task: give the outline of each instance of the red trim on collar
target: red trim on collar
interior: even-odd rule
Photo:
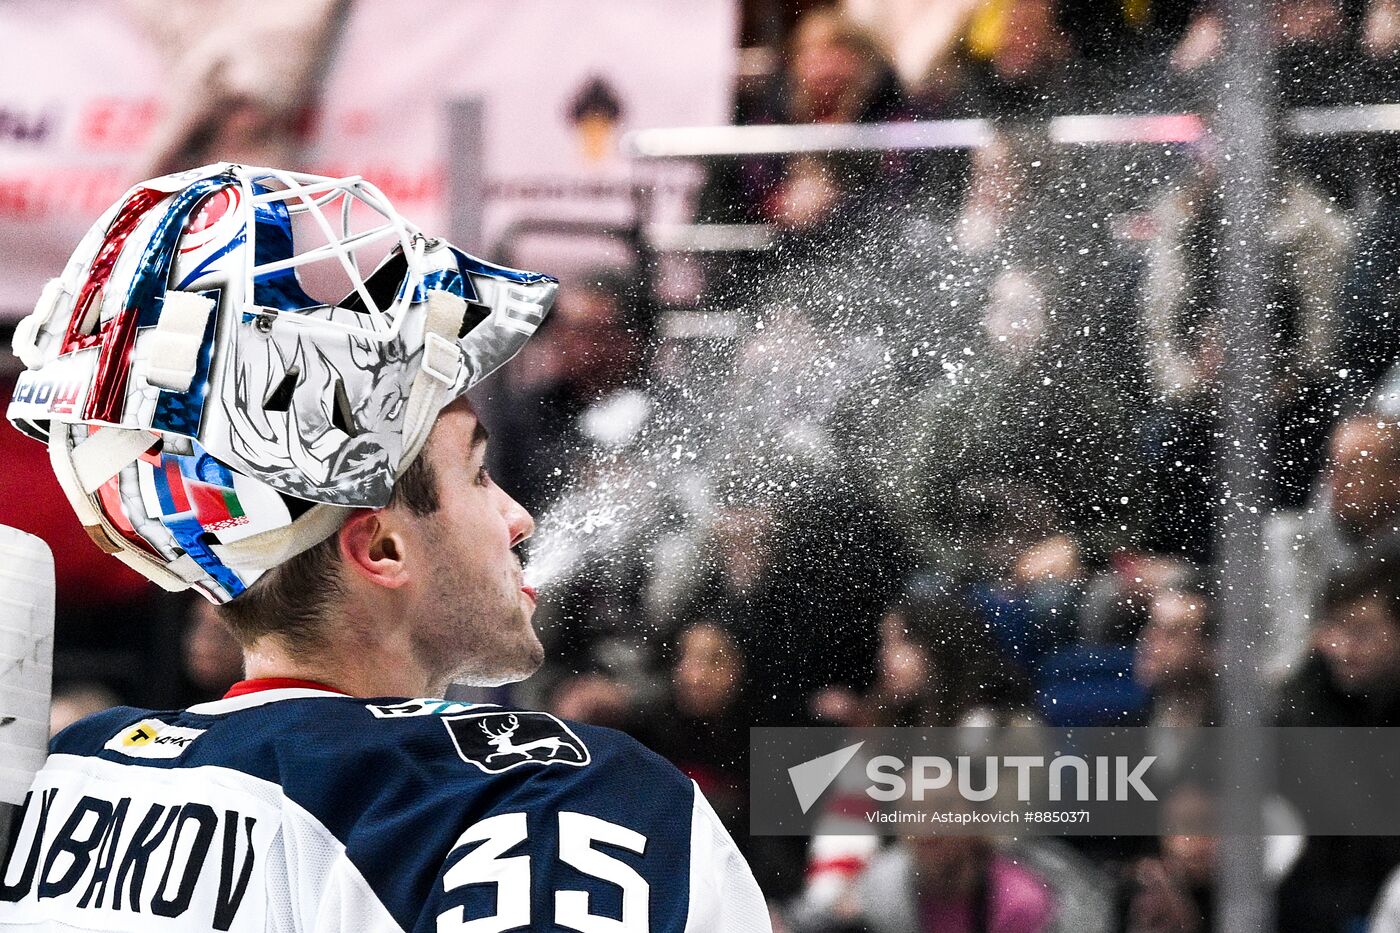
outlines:
[[[314,689],[346,695],[341,691],[321,683],[308,680],[292,678],[280,678],[272,677],[243,680],[230,687],[223,698],[228,699],[244,695],[268,690],[287,689]]]

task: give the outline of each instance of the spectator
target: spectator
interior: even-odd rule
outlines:
[[[1400,516],[1400,427],[1373,416],[1362,415],[1342,422],[1333,433],[1331,447],[1331,468],[1325,480],[1333,515],[1340,531],[1374,546],[1381,544],[1381,539],[1399,533],[1395,523]]]
[[[1360,37],[1361,46],[1368,55],[1375,59],[1385,59],[1394,56],[1400,49],[1400,4],[1395,0],[1373,0],[1367,6]]]
[[[977,589],[979,607],[988,621],[989,632],[1003,656],[1018,663],[1022,669],[1035,673],[1046,656],[1074,642],[1079,636],[1079,615],[1086,573],[1079,544],[1067,533],[1052,530],[1041,540],[1032,540],[1015,556],[1008,572],[999,579],[989,573],[987,582]]]
[[[1137,490],[1134,407],[1142,389],[1134,357],[1119,345],[1126,309],[1117,305],[1124,293],[1105,281],[1120,259],[1103,235],[1103,224],[1090,221],[1098,209],[1075,194],[1083,186],[1070,178],[1070,165],[1042,152],[1029,133],[1003,133],[974,155],[972,176],[958,216],[940,232],[950,249],[938,289],[930,293],[942,330],[929,338],[932,350],[918,349],[942,370],[909,392],[912,402],[887,414],[889,436],[906,445],[889,456],[913,465],[903,497],[915,499],[914,521],[933,519],[932,526],[915,529],[939,553],[958,548],[949,531],[949,510],[965,499],[960,488],[999,486],[1010,480],[1040,501],[1038,511],[1058,514],[1056,531],[1074,530],[1081,544],[1102,555],[1125,543],[1138,510],[1127,508]]]
[[[1126,549],[1112,555],[1107,566],[1094,576],[1087,586],[1081,623],[1084,637],[1090,641],[1121,644],[1132,643],[1148,620],[1148,610],[1158,595],[1175,589],[1189,587],[1193,572],[1192,565],[1178,556]]]
[[[1356,8],[1357,4],[1336,0],[1285,0],[1273,5],[1272,43],[1279,58],[1281,92],[1288,103],[1313,105],[1348,102],[1355,93],[1347,85],[1345,69],[1352,63],[1356,39],[1365,27],[1348,15],[1348,7]],[[1224,25],[1221,13],[1214,4],[1201,5],[1171,56],[1171,65],[1178,72],[1208,75],[1218,65],[1223,45]],[[1378,11],[1373,25],[1368,31],[1373,35],[1372,46],[1378,51],[1387,47],[1383,11]],[[1202,92],[1211,93],[1207,82],[1202,82]]]
[[[1278,683],[1291,674],[1305,656],[1329,578],[1348,574],[1371,558],[1384,558],[1400,547],[1400,427],[1373,414],[1361,414],[1342,420],[1331,433],[1327,466],[1305,508],[1276,512],[1266,522],[1268,590],[1273,616],[1264,655],[1265,673]]]
[[[1149,246],[1143,287],[1142,336],[1156,401],[1149,413],[1144,439],[1153,475],[1162,492],[1155,509],[1152,545],[1208,561],[1213,540],[1212,504],[1219,496],[1214,432],[1218,429],[1218,396],[1225,341],[1219,289],[1218,251],[1210,247],[1222,219],[1213,169],[1209,168],[1178,191],[1165,195],[1154,208],[1156,237]],[[1277,415],[1270,448],[1274,453],[1273,499],[1283,505],[1299,504],[1320,464],[1326,427],[1335,404],[1340,325],[1337,301],[1351,246],[1351,228],[1316,185],[1289,174],[1279,212],[1271,220],[1271,330],[1277,333],[1267,404]]]
[[[1218,853],[1213,802],[1203,790],[1193,785],[1181,785],[1163,802],[1163,824],[1171,830],[1159,838],[1159,855],[1141,859],[1134,865],[1125,894],[1122,929],[1127,933],[1208,933],[1215,928],[1215,884],[1218,868]]]
[[[906,839],[901,847],[889,850],[891,862],[903,851],[907,858],[905,871],[898,871],[895,864],[873,862],[860,885],[866,904],[866,914],[872,931],[914,929],[919,931],[961,933],[984,929],[990,933],[1039,933],[1049,928],[1054,912],[1054,897],[1043,877],[1003,854],[987,838],[957,835],[929,835]],[[894,915],[906,905],[913,907],[913,925],[906,927]],[[900,879],[912,876],[913,891],[900,891]]]
[[[880,122],[898,116],[905,105],[899,83],[878,45],[868,33],[834,7],[821,7],[808,12],[795,27],[789,52],[788,71],[789,84],[783,108],[784,123],[843,123]]]
[[[1108,63],[1123,80],[1144,79],[1146,69],[1162,64],[1160,60],[1181,38],[1202,2],[1198,0],[1081,0],[1069,2],[1058,3],[1059,20],[1065,29],[1075,40],[1077,48],[1089,59]]]
[[[910,89],[926,111],[933,114],[944,113],[957,92],[961,76],[956,58],[958,45],[966,31],[967,23],[981,4],[981,0],[948,0],[933,4],[920,0],[844,0],[843,8],[878,38],[905,87]]]
[[[671,688],[665,708],[649,717],[651,746],[696,781],[737,838],[746,834],[749,706],[745,696],[748,685],[742,651],[734,637],[714,622],[701,620],[682,629],[677,642],[677,655],[671,674]]]
[[[911,597],[890,608],[881,619],[875,681],[864,698],[840,687],[814,696],[814,712],[825,721],[856,726],[948,726],[974,724],[986,726],[1027,710],[1030,690],[1022,674],[999,658],[979,619],[965,601],[944,595]]]
[[[1134,664],[1134,677],[1150,694],[1148,725],[1167,727],[1209,726],[1216,722],[1214,681],[1217,668],[1214,641],[1214,624],[1210,602],[1200,594],[1174,589],[1157,594],[1151,601],[1146,624],[1140,629]]]
[[[1400,725],[1400,595],[1392,568],[1380,564],[1362,567],[1331,582],[1323,598],[1311,658],[1285,688],[1278,715],[1279,725],[1301,726],[1378,727]],[[1392,868],[1400,863],[1400,841],[1392,837],[1311,837],[1287,881],[1280,887],[1280,930],[1284,933],[1346,933],[1363,923]],[[1325,786],[1330,762],[1309,757],[1283,763],[1284,772],[1311,771],[1313,786]]]
[[[1285,688],[1279,714],[1280,725],[1349,727],[1400,726],[1400,597],[1390,576],[1378,577],[1376,567],[1363,567],[1351,576],[1335,579],[1324,596],[1314,637],[1312,658]]]
[[[832,236],[870,206],[874,193],[885,194],[899,179],[897,165],[880,156],[831,158],[807,154],[784,159],[758,159],[717,167],[702,198],[701,215],[711,221],[769,223],[806,236]],[[887,122],[914,116],[891,66],[873,37],[833,6],[821,6],[807,12],[797,24],[789,45],[784,75],[767,110],[751,116],[750,122],[791,124]]]
[[[969,22],[965,43],[969,81],[957,111],[970,116],[990,115],[1020,118],[1035,118],[1102,108],[1109,89],[1095,69],[1082,58],[1059,21],[1055,0],[1010,0],[1006,3],[982,4]]]
[[[1364,23],[1361,9],[1368,0],[1282,0],[1271,5],[1272,27],[1270,31],[1279,102],[1288,107],[1335,106],[1358,102],[1379,91],[1378,99],[1391,100],[1386,91],[1393,87],[1393,77],[1385,62],[1384,12],[1377,12],[1373,29]],[[1215,4],[1203,4],[1173,54],[1167,73],[1185,77],[1179,95],[1183,109],[1204,110],[1216,101],[1224,33],[1222,17]],[[1353,190],[1365,175],[1353,170],[1356,140],[1346,137],[1293,137],[1280,133],[1278,164],[1288,167],[1289,178],[1304,179],[1330,199],[1351,203]],[[1362,52],[1363,35],[1370,30],[1374,37],[1369,60]]]
[[[674,660],[669,673],[669,687],[659,701],[645,706],[635,716],[635,730],[640,738],[697,783],[741,847],[762,889],[772,897],[785,897],[797,892],[806,840],[799,838],[756,837],[749,834],[749,728],[754,722],[751,694],[758,686],[747,675],[746,662],[739,640],[712,620],[701,618],[681,628],[674,642]]]
[[[623,730],[635,730],[638,726],[636,721],[638,703],[634,690],[627,684],[599,671],[591,671],[566,678],[556,685],[549,704],[550,711],[560,717]]]
[[[751,679],[764,687],[755,697],[755,724],[793,724],[811,720],[810,697],[827,687],[843,687],[862,693],[874,678],[880,612],[903,583],[904,546],[885,518],[848,480],[831,475],[823,477],[824,486],[800,483],[789,501],[732,503],[704,546],[710,558],[698,562],[708,569],[695,580],[687,601],[694,615],[704,606],[736,636],[747,658]],[[862,563],[859,574],[844,573],[839,569],[856,558]]]
[[[793,912],[794,927],[801,933],[860,930],[870,933],[1050,933],[1097,933],[1108,929],[1111,911],[1103,879],[1083,861],[1054,843],[1040,841],[1009,847],[985,836],[954,834],[908,835],[885,847],[859,856],[863,866],[849,885],[820,901],[809,891]],[[968,803],[950,792],[936,792],[917,805],[940,811],[968,807]]]

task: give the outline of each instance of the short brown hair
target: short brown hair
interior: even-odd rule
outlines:
[[[220,615],[244,647],[265,636],[276,635],[293,654],[308,654],[324,643],[325,608],[343,594],[337,536],[333,535],[266,573],[236,599],[220,607]],[[435,513],[440,506],[437,475],[429,460],[426,446],[396,481],[388,506],[402,505],[415,515],[423,516]]]

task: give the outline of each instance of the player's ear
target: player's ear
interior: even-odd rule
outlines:
[[[340,554],[348,572],[376,585],[392,589],[405,585],[409,580],[403,532],[384,510],[357,510],[346,521],[338,533]]]

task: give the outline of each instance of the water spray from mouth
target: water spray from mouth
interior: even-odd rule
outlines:
[[[832,246],[769,255],[766,268],[713,285],[718,296],[701,316],[726,322],[729,331],[696,339],[661,332],[646,383],[598,402],[584,416],[583,433],[594,444],[553,506],[541,516],[525,572],[530,584],[547,589],[638,561],[672,577],[668,540],[702,540],[727,509],[757,506],[775,511],[842,509],[841,498],[811,494],[853,488],[879,506],[852,524],[893,523],[922,555],[956,552],[966,571],[977,558],[960,547],[948,514],[979,477],[1001,485],[1022,484],[1044,503],[1081,502],[1089,524],[1120,534],[1121,494],[1135,476],[1132,431],[1122,425],[1139,401],[1124,384],[1121,292],[1103,278],[1115,274],[1105,227],[1089,216],[1091,185],[1048,181],[1040,155],[1011,153],[1003,158],[1025,164],[976,166],[969,188],[988,193],[980,216],[949,218],[940,201],[868,218]],[[872,557],[833,545],[833,553],[802,556],[842,575]],[[1003,232],[1031,222],[1041,231],[1032,248]],[[850,515],[808,515],[808,520],[841,523]],[[1034,181],[1011,185],[1002,177],[1019,172]],[[1084,168],[1068,165],[1067,178]]]
[[[836,466],[828,425],[841,393],[869,378],[870,348],[835,335],[822,339],[789,302],[756,312],[753,321],[729,318],[730,333],[717,339],[678,341],[663,335],[655,352],[659,363],[644,386],[603,399],[583,416],[582,434],[593,442],[574,478],[540,520],[529,545],[526,580],[541,589],[564,585],[584,571],[599,573],[641,556],[646,561],[671,538],[687,538],[692,544],[725,508],[736,505],[778,505]]]
[[[618,538],[631,509],[628,504],[620,501],[608,501],[601,497],[575,495],[564,499],[549,514],[548,519],[541,522],[541,530],[532,540],[529,560],[524,570],[525,584],[538,589],[547,588],[565,576],[571,567],[577,566],[586,551],[605,549]]]

